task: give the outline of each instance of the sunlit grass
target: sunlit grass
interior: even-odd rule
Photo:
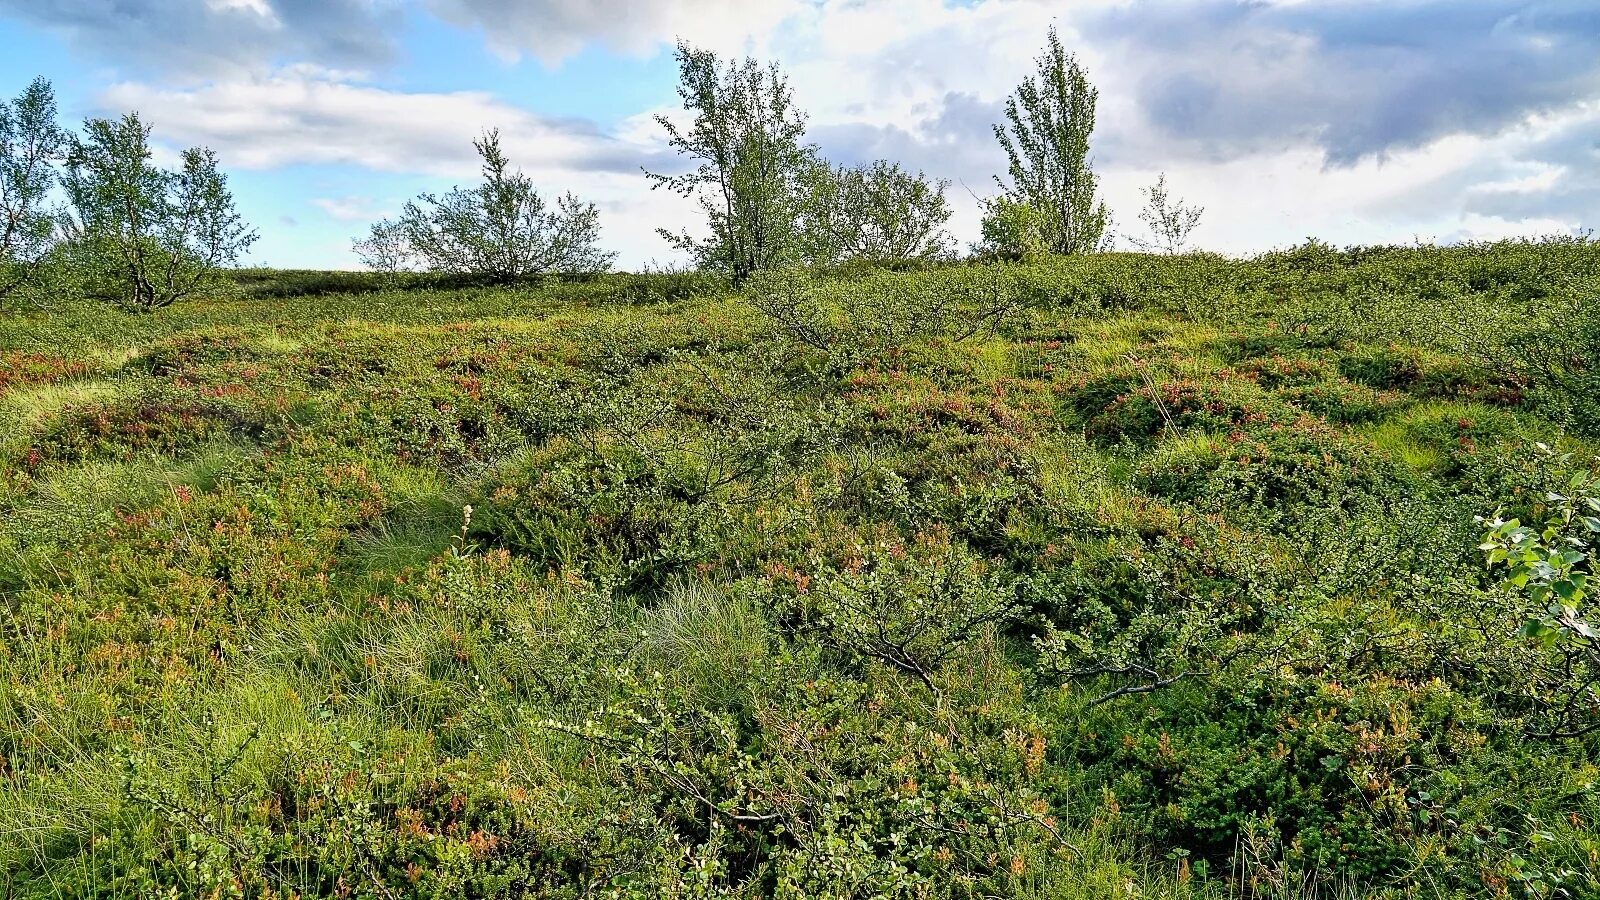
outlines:
[[[1206,306],[1215,284],[1182,281],[1235,262],[1092,258],[1083,278],[1040,266],[1039,306],[965,340],[912,321],[902,345],[807,347],[730,293],[632,305],[591,285],[395,290],[201,300],[140,317],[69,303],[0,323],[0,347],[39,347],[84,365],[54,384],[16,382],[0,404],[0,872],[19,872],[20,896],[129,896],[136,878],[184,894],[283,895],[353,894],[495,895],[534,885],[624,896],[767,896],[783,878],[838,878],[813,895],[888,893],[888,873],[932,873],[924,894],[960,882],[972,895],[1183,900],[1476,896],[1481,879],[1506,875],[1510,853],[1580,873],[1594,842],[1572,788],[1594,764],[1577,745],[1532,745],[1492,697],[1527,648],[1499,641],[1470,519],[1499,498],[1473,495],[1537,439],[1583,453],[1593,449],[1450,354],[1265,325],[1301,292],[1304,271],[1287,266],[1283,292],[1229,296],[1227,316]],[[1346,874],[1380,852],[1457,889]],[[1174,684],[1096,703],[1149,657]],[[1447,814],[1503,844],[1439,843]],[[1481,598],[1466,637],[1445,609]],[[1237,649],[1276,627],[1267,663]],[[940,665],[896,656],[936,644]],[[955,628],[992,604],[1007,615]]]

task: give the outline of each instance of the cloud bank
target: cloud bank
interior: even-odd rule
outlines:
[[[421,178],[469,179],[477,170],[469,139],[488,127],[500,127],[514,160],[548,188],[590,194],[618,224],[612,233],[627,265],[666,255],[652,228],[694,226],[693,205],[648,190],[639,170],[677,167],[647,109],[605,127],[585,118],[542,114],[536,97],[520,103],[491,90],[409,90],[403,35],[462,28],[505,65],[556,67],[582,51],[645,56],[669,52],[674,38],[781,61],[810,120],[810,135],[832,159],[853,164],[886,157],[952,182],[957,234],[975,237],[979,194],[993,193],[1004,164],[991,133],[1008,91],[1027,74],[1051,24],[1086,64],[1102,95],[1094,156],[1107,196],[1125,227],[1134,222],[1141,188],[1165,170],[1176,192],[1208,207],[1199,243],[1232,252],[1282,245],[1311,234],[1346,242],[1485,237],[1592,226],[1600,209],[1600,5],[1584,0],[1091,0],[1067,5],[1041,0],[685,0],[211,0],[64,0],[49,4],[0,0],[0,14],[61,34],[85,55],[122,73],[95,100],[107,112],[139,108],[172,143],[212,145],[231,166],[267,173],[305,164],[336,165]],[[329,193],[321,214],[348,223],[393,202]]]

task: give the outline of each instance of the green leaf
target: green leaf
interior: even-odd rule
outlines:
[[[1518,632],[1520,637],[1543,641],[1547,641],[1552,638],[1559,635],[1559,630],[1553,627],[1542,619],[1531,618],[1525,622]]]

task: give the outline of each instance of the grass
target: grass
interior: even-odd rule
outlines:
[[[1537,742],[1525,728],[1542,700],[1528,679],[1551,651],[1517,639],[1517,609],[1482,570],[1473,515],[1536,497],[1547,475],[1528,461],[1537,440],[1587,458],[1598,446],[1559,409],[1419,333],[1385,334],[1376,282],[1413,318],[1442,266],[1462,271],[1455,303],[1500,303],[1520,272],[1596,271],[1592,247],[1506,245],[1351,256],[1324,270],[1293,254],[1252,261],[1128,256],[877,276],[883,297],[848,297],[888,324],[867,330],[835,311],[825,352],[710,282],[622,276],[575,284],[392,287],[321,273],[249,273],[237,292],[139,316],[66,300],[0,321],[0,626],[0,886],[15,897],[782,896],[1276,898],[1579,897],[1599,892],[1595,738]],[[956,279],[1013,286],[1031,299],[972,335],[918,311]]]

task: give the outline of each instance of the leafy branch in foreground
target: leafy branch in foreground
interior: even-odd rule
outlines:
[[[1600,477],[1591,469],[1579,467],[1566,476],[1563,489],[1549,491],[1528,518],[1478,517],[1487,530],[1479,547],[1491,568],[1501,568],[1505,575],[1502,585],[1530,601],[1520,635],[1554,652],[1553,661],[1540,671],[1529,672],[1528,684],[1548,717],[1540,736],[1553,738],[1578,737],[1600,729],[1600,629],[1590,622],[1584,607],[1594,566],[1595,545],[1600,539]],[[1560,470],[1573,466],[1570,455],[1557,455],[1541,444],[1538,449]]]

